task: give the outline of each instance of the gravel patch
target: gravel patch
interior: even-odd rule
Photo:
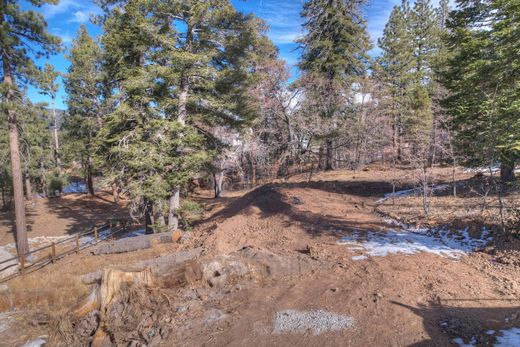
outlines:
[[[299,311],[295,310],[286,310],[275,313],[273,334],[292,333],[304,333],[310,330],[316,335],[319,335],[324,332],[333,331],[338,331],[354,327],[354,319],[351,317],[337,314],[321,310]]]

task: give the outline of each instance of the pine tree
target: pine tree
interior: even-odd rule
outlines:
[[[368,59],[367,52],[371,47],[364,20],[361,13],[361,6],[364,1],[352,0],[310,0],[304,4],[302,15],[305,20],[304,27],[306,34],[299,42],[302,49],[302,55],[299,67],[304,73],[304,79],[324,81],[306,83],[307,86],[318,87],[316,91],[307,90],[308,97],[312,94],[330,96],[328,101],[324,98],[319,98],[321,105],[317,110],[324,121],[330,123],[324,127],[328,129],[322,136],[325,140],[326,152],[326,159],[325,170],[333,169],[333,142],[338,130],[341,120],[337,118],[344,106],[336,103],[345,94],[351,94],[352,86],[358,78],[366,73]]]
[[[263,51],[255,48],[266,44],[266,38],[262,35],[263,23],[252,16],[245,16],[237,12],[228,0],[221,0],[209,2],[169,0],[171,1],[158,1],[154,10],[166,29],[162,33],[162,42],[170,42],[169,46],[165,47],[155,58],[158,64],[165,67],[159,70],[163,77],[165,96],[167,101],[164,105],[176,118],[180,125],[194,127],[205,136],[211,149],[218,151],[222,149],[222,144],[213,134],[213,129],[222,126],[238,129],[246,124],[254,116],[254,112],[247,107],[247,87],[251,80],[253,63]],[[180,186],[174,186],[169,203],[168,225],[170,230],[177,228],[180,193]],[[177,101],[171,105],[171,100]]]
[[[20,137],[21,141],[20,150],[22,158],[22,165],[25,177],[25,185],[27,197],[29,201],[34,190],[45,194],[48,190],[46,177],[50,170],[55,169],[55,153],[53,143],[53,136],[49,131],[49,125],[54,124],[53,117],[49,114],[48,105],[44,103],[40,104],[34,104],[25,98],[23,106],[23,112],[19,119]],[[37,183],[33,190],[33,183]]]
[[[13,186],[15,206],[16,224],[16,237],[18,254],[24,254],[28,252],[28,244],[26,230],[25,210],[23,192],[22,171],[20,157],[18,127],[18,114],[21,109],[21,96],[20,91],[26,82],[36,83],[39,72],[30,56],[40,57],[49,55],[58,51],[60,47],[60,40],[48,33],[45,20],[42,15],[31,10],[25,11],[21,9],[19,3],[13,0],[0,0],[0,45],[2,49],[0,56],[2,64],[2,86],[1,90],[3,95],[2,105],[8,126]],[[58,3],[54,0],[32,0],[30,4],[39,7],[47,3]],[[26,47],[31,47],[31,53]]]
[[[403,137],[405,133],[405,124],[412,116],[410,96],[413,80],[412,68],[414,60],[413,53],[413,39],[409,27],[408,10],[404,2],[402,6],[394,6],[384,30],[383,36],[378,43],[383,52],[378,61],[382,69],[383,76],[382,79],[387,86],[391,100],[388,104],[389,108],[387,111],[392,118],[393,130],[393,140],[392,140],[394,152],[398,160],[402,159],[402,148],[404,140]]]
[[[439,107],[442,91],[438,84],[438,73],[443,68],[445,51],[442,44],[442,37],[444,33],[442,15],[446,16],[447,6],[446,2],[441,3],[442,8],[437,10],[432,7],[429,0],[416,0],[412,9],[407,1],[403,1],[401,5],[394,7],[379,43],[383,53],[379,60],[384,72],[382,80],[386,83],[392,98],[387,111],[393,120],[394,133],[393,138],[394,149],[398,159],[402,159],[403,153],[402,146],[406,143],[411,145],[411,153],[415,158],[426,161],[429,166],[433,165],[436,156],[438,121],[443,108]]]
[[[87,32],[86,27],[82,25],[78,31],[77,38],[73,40],[72,47],[68,58],[71,64],[65,77],[64,83],[67,96],[68,115],[64,123],[68,141],[71,145],[71,150],[75,158],[79,158],[83,168],[89,194],[94,195],[93,179],[94,171],[93,161],[96,148],[95,139],[102,124],[103,102],[102,93],[103,89],[101,71],[101,51],[98,45]]]
[[[175,41],[163,41],[162,30],[171,30],[175,28],[158,26],[148,1],[132,0],[110,10],[104,24],[105,33],[102,39],[105,70],[109,84],[113,87],[109,103],[115,106],[107,116],[98,135],[101,145],[100,153],[104,160],[105,173],[121,182],[144,216],[147,232],[152,232],[155,225],[160,229],[164,224],[164,201],[169,198],[174,187],[183,187],[209,159],[210,152],[204,151],[204,138],[192,127],[182,123],[176,114],[172,116],[172,110],[176,109],[169,94],[165,93],[168,81],[160,65],[154,63],[162,57],[158,52],[175,48]]]
[[[518,157],[520,148],[519,124],[518,117],[520,109],[518,102],[519,91],[518,80],[520,70],[517,58],[520,21],[518,15],[520,11],[516,2],[502,1],[459,1],[457,10],[453,12],[449,22],[449,48],[453,53],[449,60],[449,67],[446,72],[444,81],[451,94],[446,100],[446,104],[452,117],[454,126],[457,131],[457,146],[472,165],[487,165],[491,166],[500,160],[502,180],[506,182],[514,179],[514,164]]]
[[[53,119],[53,123],[51,127],[53,135],[54,145],[54,155],[55,165],[58,170],[61,170],[60,148],[59,133],[59,126],[56,112],[55,103],[56,95],[59,89],[59,85],[56,80],[60,74],[56,71],[55,71],[52,65],[46,62],[44,69],[40,75],[40,85],[43,93],[47,95],[51,98],[51,110]]]

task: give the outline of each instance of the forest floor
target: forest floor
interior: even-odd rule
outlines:
[[[109,219],[125,218],[128,219],[128,213],[125,207],[127,202],[121,199],[119,204],[115,204],[111,194],[107,192],[101,191],[94,197],[84,194],[65,194],[60,197],[48,198],[44,198],[36,196],[26,204],[28,238],[35,238],[68,236],[83,232],[90,228],[97,223],[104,223]],[[15,230],[14,221],[14,211],[0,211],[0,246],[15,242],[13,231]]]
[[[429,215],[425,218],[421,196],[398,194],[394,200],[388,196],[396,182],[398,191],[417,186],[417,175],[411,170],[382,170],[374,167],[367,171],[338,171],[315,174],[309,182],[308,175],[295,176],[287,180],[274,182],[249,191],[231,193],[218,200],[199,199],[206,202],[206,218],[196,225],[181,244],[157,245],[151,249],[128,253],[94,256],[85,251],[31,274],[11,280],[0,294],[0,345],[18,345],[45,334],[54,346],[59,339],[71,342],[75,330],[62,322],[80,298],[91,289],[81,281],[81,276],[108,267],[118,268],[145,259],[151,259],[199,248],[203,250],[197,261],[204,265],[202,279],[182,286],[171,284],[147,292],[154,300],[145,300],[134,292],[128,296],[118,317],[104,327],[117,345],[129,345],[133,341],[141,341],[131,346],[211,345],[254,346],[294,345],[323,346],[488,346],[517,346],[520,342],[520,240],[514,236],[501,234],[496,199],[491,193],[484,197],[488,178],[458,170],[456,177],[459,189],[457,197],[452,196],[450,188],[435,190],[431,201]],[[435,185],[451,184],[451,169],[434,169]],[[519,198],[518,190],[509,189],[503,197],[509,205]],[[65,223],[60,225],[66,233],[70,225]]]

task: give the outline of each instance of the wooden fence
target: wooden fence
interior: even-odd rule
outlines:
[[[0,284],[18,276],[38,270],[71,254],[79,254],[81,250],[97,245],[100,242],[113,240],[116,235],[123,234],[129,229],[130,225],[126,220],[112,220],[103,224],[95,225],[87,231],[77,234],[68,238],[53,242],[43,247],[35,249],[25,254],[22,254],[8,259],[0,261]],[[8,275],[4,276],[2,275],[8,271]],[[132,225],[133,228],[138,225]]]

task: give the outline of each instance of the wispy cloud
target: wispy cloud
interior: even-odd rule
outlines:
[[[69,20],[69,22],[82,23],[84,23],[88,21],[90,17],[90,14],[86,12],[82,11],[76,11],[73,16],[74,17]]]
[[[42,8],[42,12],[45,18],[49,19],[57,15],[65,13],[69,13],[75,9],[79,9],[85,6],[80,3],[73,0],[60,0],[57,5],[45,4]]]
[[[270,28],[269,32],[269,36],[275,44],[281,45],[294,43],[302,34],[302,19],[300,18],[300,14],[303,4],[303,0],[297,1],[263,0],[254,10],[255,14],[263,19],[268,23]]]
[[[65,0],[60,0],[58,4],[54,5],[47,4],[42,7],[42,12],[45,18],[48,20],[58,16],[69,16],[67,22],[80,23],[84,23],[88,22],[92,14],[99,14],[101,11],[99,7],[89,1]]]

